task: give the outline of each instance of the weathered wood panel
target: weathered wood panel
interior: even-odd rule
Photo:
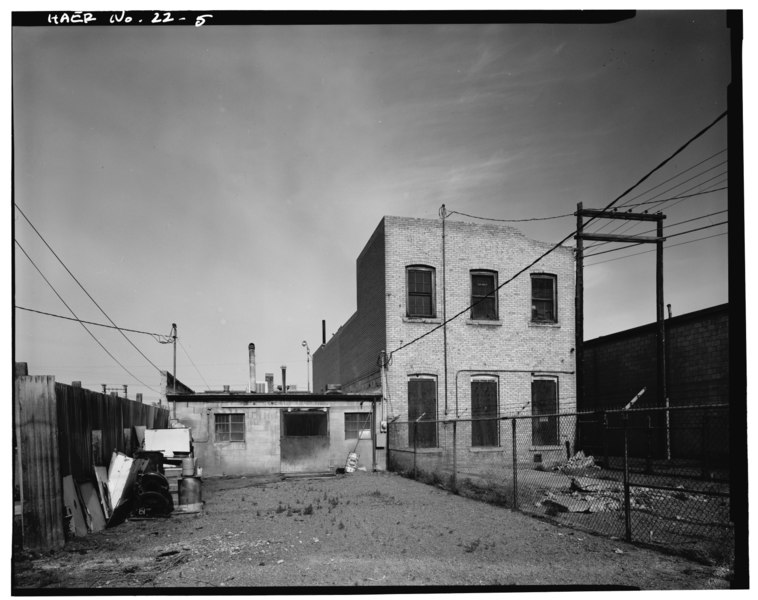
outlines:
[[[16,433],[18,445],[22,499],[22,540],[24,548],[33,549],[61,548],[65,542],[62,520],[63,510],[62,485],[59,465],[58,420],[55,391],[55,382],[52,376],[18,377],[14,383]]]

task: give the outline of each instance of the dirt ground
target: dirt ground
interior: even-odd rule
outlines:
[[[64,549],[44,556],[16,553],[13,559],[15,589],[105,588],[110,591],[173,587],[276,588],[296,586],[303,592],[316,586],[461,586],[529,587],[614,586],[641,589],[709,589],[730,587],[725,570],[548,523],[514,511],[469,499],[390,473],[356,473],[328,478],[216,478],[203,481],[204,511],[162,519],[130,520],[110,529],[68,542]]]

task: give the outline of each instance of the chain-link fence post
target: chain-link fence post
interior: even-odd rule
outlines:
[[[511,419],[512,427],[512,462],[513,484],[513,508],[518,510],[518,486],[517,463],[517,436],[516,438],[517,427],[516,418]]]
[[[414,480],[417,480],[417,437],[418,439],[417,432],[417,427],[418,421],[414,419],[413,426],[413,476]]]
[[[630,491],[629,472],[628,449],[628,414],[624,413],[622,418],[623,424],[623,470],[624,492],[625,521],[626,537],[627,542],[632,542],[631,516],[631,506]]]
[[[653,433],[652,416],[647,414],[646,442],[646,459],[645,474],[653,474],[653,463],[652,458],[653,448]]]
[[[602,410],[604,411],[600,411],[601,434],[604,462],[603,464],[605,469],[610,469],[608,446],[607,432],[608,426],[608,419],[606,411]]]
[[[707,411],[703,411],[702,418],[701,444],[702,446],[701,475],[702,479],[707,480],[709,477],[709,453],[710,449],[709,430],[708,424],[709,420]]]

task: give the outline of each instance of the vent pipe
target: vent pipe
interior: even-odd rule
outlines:
[[[286,382],[286,365],[282,365],[281,367],[282,375],[282,393],[286,393],[287,389]]]
[[[251,342],[248,346],[249,356],[249,389],[251,393],[256,393],[256,375],[255,352],[255,344]]]
[[[273,393],[274,389],[274,374],[272,373],[266,373],[265,376],[266,385],[266,389],[267,393]]]
[[[326,321],[322,319],[322,345],[326,345]]]

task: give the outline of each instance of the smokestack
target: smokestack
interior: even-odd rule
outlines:
[[[281,367],[282,375],[282,393],[286,393],[287,389],[286,384],[286,365],[282,365]]]
[[[272,373],[265,373],[266,389],[268,393],[273,393],[274,389],[274,374]]]
[[[251,393],[256,393],[256,376],[255,353],[255,344],[251,342],[248,346],[249,356],[249,388]]]
[[[322,319],[322,345],[326,345],[326,321]]]

